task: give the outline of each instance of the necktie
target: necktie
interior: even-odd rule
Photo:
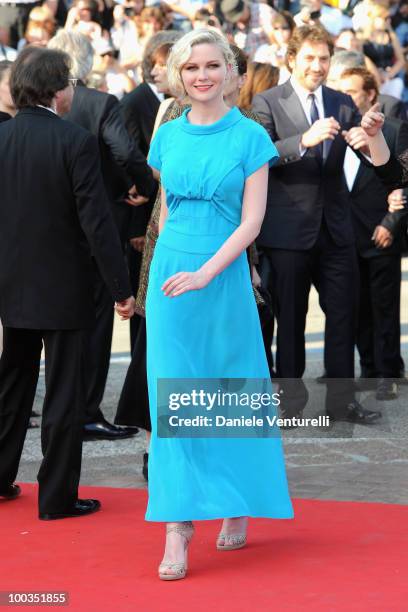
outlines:
[[[308,96],[311,103],[310,110],[311,122],[312,124],[320,118],[316,102],[316,97],[313,93]],[[323,142],[314,147],[316,158],[321,162],[323,158]]]

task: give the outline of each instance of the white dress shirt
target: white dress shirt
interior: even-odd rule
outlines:
[[[350,192],[352,191],[353,187],[361,162],[359,158],[349,146],[347,146],[344,161],[344,172],[347,185]]]
[[[40,108],[42,108],[51,112],[57,115],[57,113],[55,109],[50,107],[42,106],[44,105],[37,104],[36,106]]]
[[[292,86],[300,101],[302,107],[308,120],[309,124],[311,124],[311,100],[309,96],[313,93],[315,96],[315,100],[319,115],[320,120],[325,117],[324,107],[323,103],[322,86],[320,86],[313,92],[311,92],[300,85],[294,76],[292,75],[290,79]]]
[[[311,117],[311,105],[312,101],[310,97],[311,93],[313,93],[315,97],[315,100],[320,119],[325,117],[322,90],[322,86],[320,86],[313,92],[311,92],[300,85],[294,76],[292,75],[290,79],[291,84],[294,90],[298,97],[306,117],[310,125],[312,124]],[[300,142],[299,147],[299,151],[302,158],[306,152],[308,148],[303,147]]]
[[[155,95],[159,100],[161,102],[163,102],[165,98],[164,93],[158,91],[157,86],[153,83],[147,82],[149,83],[147,83]]]

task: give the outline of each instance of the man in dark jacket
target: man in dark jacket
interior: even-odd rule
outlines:
[[[71,74],[77,80],[72,106],[66,118],[88,130],[97,137],[104,181],[123,248],[127,239],[133,208],[126,203],[129,189],[134,185],[139,196],[149,197],[155,188],[155,181],[145,158],[126,130],[118,101],[114,96],[85,87],[83,82],[91,69],[93,61],[93,49],[88,39],[83,34],[63,31],[59,33],[49,44],[50,48],[64,50],[69,54],[72,63]],[[86,423],[84,427],[84,440],[105,439],[113,440],[128,437],[137,433],[136,429],[119,427],[106,421],[100,408],[104,393],[109,368],[113,327],[113,305],[112,298],[106,288],[99,270],[95,265],[93,282],[96,311],[95,324],[86,339]]]
[[[350,147],[346,153],[344,169],[352,205],[352,218],[355,236],[359,268],[360,289],[359,310],[356,344],[360,354],[361,374],[362,378],[377,378],[377,400],[395,400],[398,392],[397,383],[403,367],[400,343],[400,297],[401,275],[401,232],[397,230],[402,212],[387,213],[387,202],[388,190],[377,176],[373,168],[360,163]],[[372,74],[364,67],[349,68],[343,72],[338,82],[339,89],[352,97],[362,115],[378,100],[378,86]],[[398,119],[391,119],[387,117],[383,129],[383,133],[391,152],[396,156],[408,149],[408,123]]]
[[[350,197],[344,180],[343,165],[347,145],[341,132],[361,130],[359,113],[351,98],[323,85],[328,73],[333,46],[330,36],[321,28],[305,26],[296,30],[288,45],[287,59],[292,75],[290,81],[255,96],[253,106],[277,147],[280,155],[279,163],[271,169],[269,176],[267,210],[258,241],[270,263],[274,280],[278,327],[277,340],[277,371],[280,378],[292,380],[293,390],[289,388],[286,398],[293,397],[293,412],[302,410],[309,397],[301,379],[305,369],[305,327],[310,287],[313,282],[319,293],[319,301],[325,316],[325,362],[329,379],[336,380],[327,388],[326,409],[330,418],[357,423],[372,423],[380,417],[380,413],[366,409],[354,398],[354,347],[357,299],[357,269],[350,209]]]
[[[85,515],[98,510],[101,504],[96,500],[77,500],[81,464],[84,409],[84,368],[83,333],[93,325],[95,311],[92,292],[92,253],[121,316],[128,319],[134,313],[134,302],[116,228],[113,221],[102,179],[96,139],[89,132],[57,117],[69,110],[73,92],[69,77],[70,60],[64,53],[30,47],[21,53],[11,71],[11,92],[19,112],[13,121],[4,122],[0,127],[0,182],[2,186],[0,205],[0,314],[4,327],[4,345],[0,365],[0,496],[11,499],[20,494],[20,488],[14,484],[37,385],[42,347],[44,343],[46,391],[43,409],[42,432],[43,461],[39,473],[39,517],[46,520]]]

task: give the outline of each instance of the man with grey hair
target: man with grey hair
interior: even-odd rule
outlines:
[[[338,89],[338,83],[343,73],[346,69],[358,67],[366,67],[365,57],[363,53],[359,51],[349,50],[337,50],[331,58],[330,68],[326,82],[327,86],[334,89]],[[394,118],[407,120],[407,113],[403,103],[398,99],[393,96],[379,93],[378,100],[381,106],[381,111],[389,118]]]
[[[123,246],[127,238],[127,230],[132,212],[132,208],[127,202],[129,189],[134,186],[137,194],[148,198],[156,187],[152,172],[145,159],[127,132],[122,116],[118,100],[112,95],[87,88],[84,82],[92,67],[93,61],[93,49],[88,39],[81,33],[61,31],[48,43],[50,48],[63,50],[70,56],[72,64],[71,75],[77,81],[71,110],[65,118],[83,127],[96,136],[98,140],[105,186],[121,240]],[[109,368],[113,325],[113,301],[104,284],[101,275],[95,265],[94,276],[94,300],[96,308],[96,320],[86,339],[85,356],[86,404],[85,408],[86,420],[84,427],[84,440],[106,439],[113,440],[128,437],[138,432],[134,429],[119,427],[106,421],[100,408],[104,393]]]

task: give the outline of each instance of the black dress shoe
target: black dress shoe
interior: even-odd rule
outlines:
[[[148,458],[149,456],[147,452],[143,454],[143,462],[142,473],[146,481],[148,481]]]
[[[387,401],[396,399],[398,396],[398,387],[396,383],[391,379],[385,379],[383,378],[378,381],[377,385],[376,398],[379,401]]]
[[[20,486],[15,484],[10,484],[6,489],[0,490],[0,497],[2,497],[8,500],[11,500],[16,498],[21,494],[21,490]]]
[[[340,416],[333,415],[333,414],[328,412],[328,416],[333,420],[341,421],[345,421],[357,424],[370,424],[376,421],[383,416],[381,412],[369,410],[365,408],[357,401],[354,401],[347,405],[346,410],[344,414]]]
[[[63,513],[39,513],[39,520],[56,520],[66,518],[71,518],[83,516],[93,513],[99,510],[102,504],[97,500],[93,499],[78,499],[73,508]]]
[[[139,430],[135,427],[125,427],[114,425],[104,419],[97,422],[84,424],[83,437],[84,441],[101,440],[101,439],[108,440],[115,440],[128,438],[137,434]]]

